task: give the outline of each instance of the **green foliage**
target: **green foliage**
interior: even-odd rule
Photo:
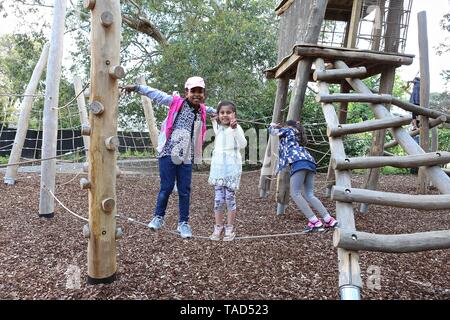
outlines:
[[[450,37],[448,35],[445,37],[445,41],[441,43],[437,49],[437,53],[440,55],[446,54],[446,53],[450,52],[450,46],[448,41]],[[448,32],[450,32],[450,12],[445,14],[440,22],[442,29]],[[442,78],[446,81],[447,84],[450,84],[450,70],[442,70],[441,74]]]
[[[121,159],[132,158],[148,158],[156,156],[151,152],[149,151],[142,151],[144,152],[138,151],[134,151],[130,149],[132,148],[126,148],[128,149],[124,152],[122,152],[118,155]]]
[[[9,157],[7,156],[0,156],[0,164],[7,164],[9,160]]]
[[[19,34],[5,35],[0,38],[0,93],[17,94],[23,94],[30,80],[32,74],[41,54],[43,46],[46,40],[42,33],[32,32],[29,34]],[[11,96],[0,96],[0,110],[2,110],[0,117],[0,123],[16,124],[18,116],[18,106],[23,97]],[[34,98],[33,106],[30,118],[29,129],[37,129],[41,125],[42,119],[42,113],[44,106],[44,100],[42,96]],[[65,108],[60,109],[60,128],[71,128],[79,125],[78,113],[75,100],[75,110],[69,110]],[[60,106],[70,101],[74,96],[74,90],[72,86],[63,74],[60,83],[60,94],[59,98]],[[36,94],[45,94],[45,70],[37,87]],[[75,112],[76,117],[72,116]]]

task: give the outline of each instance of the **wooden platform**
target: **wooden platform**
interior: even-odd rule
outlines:
[[[324,59],[326,63],[338,60],[344,61],[350,68],[364,66],[367,68],[367,73],[366,78],[379,73],[387,66],[392,66],[399,67],[403,65],[410,65],[413,61],[414,55],[395,53],[386,53],[375,51],[344,48],[333,47],[305,44],[298,44],[293,47],[292,54],[286,57],[275,67],[265,71],[266,77],[270,79],[282,78],[287,77],[291,79],[295,79],[297,65],[299,61],[306,57],[310,57],[314,59],[319,57]],[[310,79],[312,81],[312,75],[315,70],[311,70]]]

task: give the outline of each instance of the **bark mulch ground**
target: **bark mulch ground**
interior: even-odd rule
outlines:
[[[165,231],[153,232],[141,225],[118,218],[117,224],[124,229],[124,238],[117,242],[118,279],[110,285],[87,285],[85,280],[87,273],[87,241],[82,234],[83,221],[73,216],[56,202],[54,219],[38,218],[40,178],[36,173],[22,173],[15,186],[0,185],[0,299],[139,299],[254,300],[338,299],[338,271],[336,250],[332,245],[332,232],[322,233],[236,240],[232,242],[214,242],[199,238],[183,240],[178,236],[168,232],[176,229],[178,215],[176,194],[172,194],[167,211]],[[364,286],[362,293],[362,299],[450,299],[450,250],[436,250],[418,253],[400,254],[360,252],[360,264]],[[291,202],[283,216],[275,216],[276,204],[272,193],[266,200],[258,197],[258,171],[243,174],[241,189],[238,194],[238,236],[275,235],[302,231],[306,221]],[[446,211],[424,211],[376,206],[371,206],[368,215],[359,215],[355,209],[357,230],[386,234],[395,234],[450,229],[450,213]],[[159,177],[122,175],[117,180],[118,214],[148,223],[156,200],[159,184]],[[208,185],[206,173],[196,173],[193,178],[190,222],[195,236],[208,236],[213,227],[213,188]],[[56,195],[65,206],[84,217],[88,214],[88,192],[79,188],[79,178],[69,174],[58,174],[56,181]],[[415,176],[391,176],[381,176],[380,189],[387,191],[415,194]],[[316,193],[330,211],[335,212],[335,203],[324,197],[325,175],[319,173],[316,179]],[[80,288],[68,287],[68,276],[75,269],[81,270]],[[380,286],[371,289],[366,286],[374,268],[380,270]],[[363,183],[364,176],[353,176],[352,186],[357,187]]]

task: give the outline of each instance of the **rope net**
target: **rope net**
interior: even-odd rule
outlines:
[[[157,175],[157,153],[151,142],[149,132],[143,111],[134,116],[122,111],[128,108],[130,104],[141,105],[139,95],[127,96],[121,95],[118,104],[118,127],[119,149],[117,155],[117,163],[120,170],[125,171],[131,171],[143,174]],[[81,132],[82,127],[76,97],[74,93],[72,98],[60,102],[58,109],[57,164],[62,167],[58,172],[67,172],[76,173],[81,171],[86,160],[87,152]],[[10,94],[0,96],[2,100],[0,120],[0,166],[5,167],[13,146],[20,112],[20,103],[23,96]],[[242,153],[246,165],[253,169],[257,168],[263,161],[268,139],[267,128],[271,119],[271,115],[254,120],[238,119],[249,141],[249,146]],[[42,142],[43,130],[42,126],[44,94],[35,94],[28,129],[22,152],[20,164],[26,165],[39,164],[42,152]],[[330,156],[328,138],[326,132],[326,123],[320,113],[316,113],[313,117],[305,117],[304,125],[309,143],[307,147],[319,163],[319,169],[326,170]],[[371,138],[370,134],[361,134],[345,137],[344,142],[348,154],[354,156],[366,154],[370,148]],[[204,159],[207,163],[211,156],[213,141],[212,127],[208,125],[210,132],[207,136],[204,147]],[[153,105],[158,129],[166,113],[165,108],[158,105]],[[86,100],[86,93],[82,92],[84,98]],[[19,171],[26,171],[22,166]],[[83,92],[88,87],[86,83]]]

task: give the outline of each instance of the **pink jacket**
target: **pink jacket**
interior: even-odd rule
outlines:
[[[158,152],[161,152],[165,144],[172,134],[174,122],[178,114],[184,103],[184,99],[179,96],[173,96],[173,100],[169,108],[168,114],[161,126],[160,134],[158,138],[158,149],[157,147]],[[205,104],[201,104],[200,107],[201,118],[202,124],[200,144],[200,149],[204,141],[206,133],[206,108]]]

